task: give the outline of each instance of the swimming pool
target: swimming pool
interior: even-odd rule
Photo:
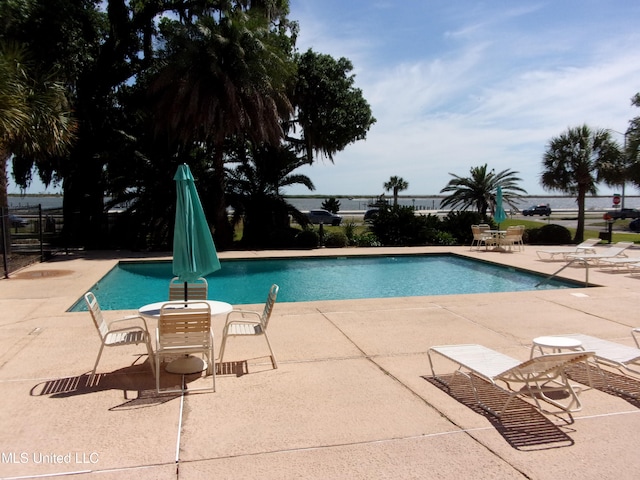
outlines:
[[[290,302],[376,298],[521,291],[579,287],[583,285],[555,279],[535,288],[544,277],[533,273],[447,254],[425,255],[305,258],[252,260],[222,260],[222,269],[207,277],[209,285],[209,299],[222,300],[235,305],[263,303],[271,285],[276,282],[280,287],[278,302]],[[136,309],[143,305],[168,299],[168,283],[173,276],[171,262],[139,262],[125,261],[120,263],[91,288],[104,310]],[[79,300],[69,311],[85,311],[86,307],[83,300]]]

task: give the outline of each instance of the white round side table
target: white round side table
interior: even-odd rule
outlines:
[[[541,353],[539,354],[544,355],[544,349],[550,349],[552,353],[559,353],[563,350],[575,351],[578,350],[585,350],[582,346],[582,342],[576,339],[559,336],[543,336],[533,338],[530,357],[533,358],[536,349]]]

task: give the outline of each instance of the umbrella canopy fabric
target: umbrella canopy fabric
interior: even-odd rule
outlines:
[[[186,283],[194,281],[221,268],[211,233],[195,185],[194,178],[188,166],[184,164],[179,166],[174,178],[176,182],[177,199],[174,231],[173,250],[173,274]]]
[[[503,207],[503,198],[501,186],[498,185],[496,195],[496,206],[494,216],[494,220],[498,225],[498,229],[501,222],[506,220],[507,216],[505,211]]]

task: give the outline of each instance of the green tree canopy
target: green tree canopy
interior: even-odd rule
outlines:
[[[76,140],[69,154],[38,159],[30,155],[14,159],[14,176],[26,188],[34,165],[45,181],[61,181],[64,195],[64,233],[70,242],[90,247],[105,246],[106,233],[105,194],[119,200],[144,199],[135,209],[136,221],[131,221],[128,230],[139,229],[136,238],[150,238],[143,230],[165,231],[171,174],[179,163],[188,162],[199,182],[199,191],[216,227],[216,241],[230,239],[231,228],[226,215],[225,183],[227,171],[224,167],[237,142],[251,141],[257,149],[267,146],[277,151],[297,154],[300,161],[312,163],[314,154],[330,158],[353,142],[363,138],[375,120],[360,90],[354,87],[351,62],[311,52],[295,55],[297,23],[289,20],[289,0],[174,0],[0,0],[0,38],[24,42],[35,55],[35,64],[44,71],[53,71],[66,89],[78,124]]]
[[[452,192],[449,196],[445,197],[441,203],[443,207],[457,208],[461,210],[473,209],[483,216],[487,216],[487,209],[491,209],[492,214],[495,208],[495,199],[497,187],[501,185],[503,196],[503,202],[515,209],[515,201],[520,198],[522,194],[526,194],[525,190],[517,185],[522,179],[517,176],[519,172],[507,169],[497,173],[493,170],[489,171],[487,164],[482,166],[470,168],[470,177],[463,177],[450,173],[454,178],[449,181],[446,187],[442,189],[440,193]]]
[[[629,126],[626,133],[625,157],[627,169],[625,180],[629,180],[633,182],[635,186],[640,188],[640,116],[637,116],[629,121]],[[637,93],[631,100],[632,105],[640,108],[640,93]]]
[[[0,42],[0,207],[7,207],[7,164],[11,156],[30,158],[33,162],[47,157],[63,154],[74,138],[75,122],[71,117],[64,86],[49,73],[39,71],[30,60],[25,46]]]
[[[559,136],[550,139],[543,157],[543,169],[541,177],[541,184],[545,189],[558,191],[571,195],[577,196],[578,212],[578,221],[574,241],[579,244],[584,238],[584,227],[585,199],[587,194],[597,194],[597,183],[603,182],[609,185],[613,185],[619,182],[618,172],[620,163],[624,161],[623,156],[617,143],[612,140],[610,132],[604,129],[593,129],[586,125],[570,128]]]
[[[325,156],[333,162],[333,156],[351,143],[365,139],[368,131],[375,122],[370,106],[364,98],[361,90],[354,86],[355,76],[350,74],[353,69],[352,63],[346,58],[335,59],[329,55],[317,53],[311,50],[296,56],[297,76],[290,97],[295,110],[293,117],[286,122],[287,140],[305,152],[309,161],[313,161],[313,154]]]

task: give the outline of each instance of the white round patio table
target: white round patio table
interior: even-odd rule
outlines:
[[[181,374],[191,374],[201,372],[207,368],[207,363],[201,358],[191,355],[186,355],[167,364],[165,370],[170,373]],[[167,302],[166,300],[161,302],[157,302],[140,307],[138,311],[140,315],[155,318],[159,318],[161,309],[166,303],[171,303],[171,308],[180,309],[189,308],[189,303],[178,301]],[[233,308],[232,305],[226,302],[210,300],[192,300],[199,303],[204,302],[208,304],[211,310],[211,316],[222,315],[231,312]]]
[[[552,353],[559,353],[563,350],[575,351],[578,350],[585,350],[582,346],[582,342],[579,340],[567,337],[557,336],[541,336],[533,339],[532,344],[530,357],[533,358],[536,349],[539,349],[540,354],[544,355],[544,349],[550,349]]]
[[[166,301],[162,301],[153,303],[140,307],[138,311],[140,315],[155,318],[159,318],[162,306],[168,303],[172,303],[172,308],[184,308],[184,302],[178,301],[174,301],[170,302]],[[225,314],[231,312],[233,308],[231,304],[222,301],[206,300],[192,300],[199,302],[204,302],[208,304],[211,310],[211,315],[213,316]],[[187,301],[187,309],[189,305]]]

